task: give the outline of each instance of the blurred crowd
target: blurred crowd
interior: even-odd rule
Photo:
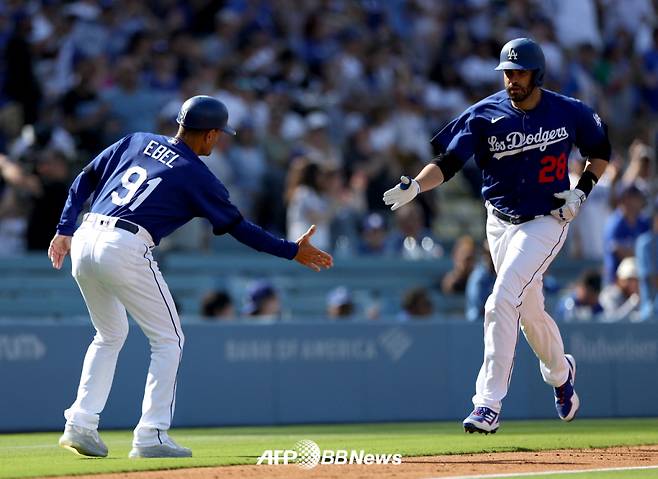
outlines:
[[[203,161],[226,185],[243,214],[269,230],[295,240],[312,222],[318,225],[315,244],[338,255],[399,255],[412,259],[451,255],[455,267],[438,285],[444,294],[467,294],[467,317],[480,317],[479,305],[493,275],[481,238],[445,228],[456,201],[478,203],[480,175],[470,163],[452,182],[465,194],[452,199],[449,193],[426,194],[394,215],[385,209],[380,196],[404,173],[413,174],[434,156],[429,141],[434,132],[472,103],[503,87],[500,73],[494,70],[501,45],[511,38],[528,35],[540,42],[547,59],[546,87],[581,99],[596,109],[609,126],[614,152],[610,166],[571,227],[568,252],[573,257],[602,262],[603,277],[583,276],[560,308],[565,319],[584,318],[585,304],[592,310],[590,316],[635,296],[641,298],[629,314],[644,316],[657,292],[655,242],[646,240],[658,231],[649,216],[656,192],[653,127],[658,117],[658,1],[646,0],[307,0],[145,0],[0,0],[0,228],[0,256],[45,249],[55,228],[72,177],[106,145],[135,130],[175,134],[175,116],[184,99],[196,94],[212,94],[226,103],[237,137],[224,136],[217,150]],[[208,225],[201,220],[186,227],[163,244],[164,249],[199,250],[213,248]],[[583,160],[575,151],[569,165],[575,180],[582,171]],[[216,297],[211,307],[224,311],[227,298]],[[638,284],[624,287],[630,273],[635,274]]]

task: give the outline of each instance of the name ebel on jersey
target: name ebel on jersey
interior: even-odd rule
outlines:
[[[498,159],[524,151],[537,148],[541,151],[545,151],[548,145],[565,140],[570,136],[565,126],[564,127],[548,130],[544,130],[542,126],[535,134],[527,134],[517,131],[510,132],[503,140],[499,140],[497,136],[493,135],[488,138],[489,151],[494,153],[493,157]]]

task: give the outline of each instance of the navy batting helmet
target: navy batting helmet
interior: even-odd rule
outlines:
[[[534,40],[527,38],[517,38],[506,43],[502,48],[500,54],[500,61],[495,70],[532,70],[536,72],[534,76],[534,84],[539,87],[543,84],[545,69],[545,60],[543,52],[540,46]]]
[[[230,135],[235,135],[236,131],[227,125],[228,119],[228,111],[224,103],[214,97],[203,95],[199,95],[187,99],[182,105],[177,117],[177,123],[186,128],[197,130],[205,130],[218,129]]]

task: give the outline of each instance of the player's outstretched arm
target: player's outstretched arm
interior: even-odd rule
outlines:
[[[51,261],[54,268],[57,269],[61,269],[65,256],[70,252],[71,244],[71,236],[56,234],[51,241],[48,250],[48,256]]]
[[[414,180],[407,176],[402,176],[399,184],[385,192],[383,196],[383,200],[386,205],[392,205],[390,210],[396,210],[411,201],[421,192],[430,190],[440,185],[444,180],[444,175],[439,166],[434,163],[430,163],[424,167]]]
[[[296,242],[298,246],[298,251],[294,259],[301,264],[317,272],[318,272],[323,268],[327,269],[333,266],[333,259],[331,255],[317,248],[311,244],[311,238],[316,230],[316,226],[312,225]]]

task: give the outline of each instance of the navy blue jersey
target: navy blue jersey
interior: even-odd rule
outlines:
[[[143,227],[151,234],[155,244],[194,217],[208,218],[215,234],[231,233],[239,240],[257,249],[288,258],[294,257],[297,251],[297,244],[277,239],[243,219],[239,211],[230,201],[227,189],[189,147],[184,142],[174,138],[147,133],[135,133],[125,137],[100,153],[74,181],[57,229],[59,234],[70,235],[75,231],[77,218],[87,198],[93,194],[90,212],[126,219]]]
[[[577,146],[584,157],[595,157],[608,142],[606,129],[598,115],[590,108],[578,100],[543,89],[540,101],[534,109],[526,111],[515,108],[506,91],[502,90],[474,104],[431,139],[438,152],[454,154],[464,165],[472,156],[481,169],[483,179],[482,194],[496,209],[511,215],[535,216],[545,215],[558,206],[553,194],[570,188],[567,161],[573,146]]]

